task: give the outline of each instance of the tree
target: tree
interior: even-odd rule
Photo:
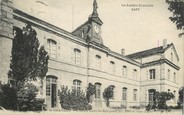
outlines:
[[[103,93],[103,97],[106,101],[106,106],[109,107],[110,102],[108,101],[114,97],[114,86],[111,85],[106,88],[105,89]]]
[[[35,94],[36,95],[37,93],[36,86],[32,85],[29,84],[29,81],[34,80],[40,79],[43,87],[43,80],[48,70],[48,61],[49,57],[47,52],[45,50],[44,46],[41,46],[39,50],[39,42],[37,37],[36,36],[37,34],[35,30],[28,24],[22,29],[15,27],[14,28],[15,35],[13,40],[12,53],[12,57],[10,65],[10,70],[8,74],[9,79],[15,81],[16,90],[16,94],[18,103],[17,106],[18,110],[24,108],[25,110],[29,110],[30,109],[26,109],[25,105],[27,106],[32,103],[32,105],[34,105],[33,101],[37,102]],[[26,95],[27,97],[22,98],[23,95]]]
[[[183,102],[183,97],[184,87],[182,87],[180,88],[178,93],[179,93],[178,105],[180,108]]]
[[[173,93],[169,92],[157,92],[155,93],[155,97],[156,105],[155,106],[160,109],[167,109],[168,108],[166,102],[172,99],[174,99],[174,97]]]
[[[27,24],[25,28],[24,26],[22,31],[21,29],[15,27],[14,30],[16,31],[15,36],[13,41],[12,52],[12,58],[10,66],[9,77],[10,78],[14,79],[17,83],[19,82],[23,82],[31,80],[36,80],[36,77],[40,77],[42,79],[44,78],[48,70],[48,59],[49,59],[48,55],[43,46],[40,47],[40,51],[39,48],[39,42],[37,37],[36,36],[37,34],[35,30],[28,24]]]
[[[169,5],[169,6],[168,10],[172,12],[173,12],[173,16],[168,18],[170,19],[173,23],[175,23],[178,30],[184,30],[184,1],[182,0],[166,0],[166,3],[170,4]],[[179,36],[180,38],[183,34],[184,36],[184,31],[180,33]]]
[[[37,66],[37,57],[39,45],[38,39],[36,37],[36,31],[32,29],[30,25],[27,25],[27,26],[23,28],[23,31],[16,28],[16,34],[13,41],[12,54],[12,58],[10,68],[12,73],[10,77],[13,77],[17,83],[27,81],[31,79],[35,79],[36,75],[37,76],[36,72]]]
[[[95,85],[94,85],[91,83],[89,83],[87,88],[86,97],[88,101],[88,103],[91,102],[91,96],[94,95],[96,90]]]
[[[44,46],[41,46],[39,52],[38,62],[38,66],[37,67],[39,68],[37,68],[39,79],[40,77],[41,85],[41,93],[43,89],[43,81],[45,77],[48,70],[48,61],[49,57],[48,54],[45,49]]]

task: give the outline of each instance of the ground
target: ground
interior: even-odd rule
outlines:
[[[0,115],[26,115],[24,114],[29,115],[62,115],[60,114],[65,115],[82,115],[80,114],[89,115],[94,115],[99,114],[99,115],[103,114],[108,115],[118,114],[129,115],[160,115],[158,114],[163,115],[182,115],[182,111],[180,110],[181,111],[177,111],[165,112],[166,111],[162,112],[158,111],[154,112],[113,112],[109,111],[103,112],[104,111],[99,112],[93,111],[89,112],[85,112],[69,111],[71,112],[67,111],[63,112],[53,111],[35,112],[13,112],[9,111],[11,112],[8,111],[3,113],[3,112],[1,113],[0,111]]]

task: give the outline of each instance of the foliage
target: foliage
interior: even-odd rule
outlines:
[[[92,101],[90,99],[92,95],[94,95],[96,90],[95,85],[94,85],[91,83],[89,83],[87,88],[86,97],[88,101],[88,103]]]
[[[43,87],[43,80],[48,70],[48,61],[49,57],[47,52],[45,50],[44,46],[41,46],[39,50],[39,42],[37,37],[36,36],[37,34],[35,30],[28,24],[22,29],[15,27],[14,28],[14,36],[12,50],[12,57],[10,65],[10,69],[8,75],[9,79],[15,81],[16,95],[17,99],[17,109],[23,111],[27,111],[29,110],[34,111],[39,110],[40,106],[42,106],[44,101],[43,99],[36,99],[36,97],[38,90],[33,84],[29,83],[28,82],[32,80],[37,80],[38,77],[41,81],[42,85],[41,87]]]
[[[178,30],[184,30],[184,1],[182,0],[166,0],[166,3],[170,4],[169,5],[169,6],[168,10],[172,12],[173,12],[173,16],[168,18],[170,19],[173,23],[175,23]],[[183,32],[179,34],[179,36],[180,38],[183,34],[184,36],[184,32]]]
[[[182,106],[183,100],[184,87],[182,87],[180,88],[178,93],[179,93],[178,105],[179,107]]]
[[[169,92],[156,92],[155,95],[156,103],[156,107],[159,109],[167,109],[168,107],[166,103],[168,101],[172,99],[174,99],[174,97],[173,93]]]
[[[60,103],[62,108],[68,110],[88,110],[92,109],[92,106],[88,104],[88,101],[84,93],[80,91],[71,90],[71,91],[67,88],[69,87],[66,87],[62,86],[61,89],[60,93],[59,91]]]
[[[142,107],[138,106],[131,106],[128,108],[136,109],[140,109]]]
[[[16,89],[12,87],[11,88],[9,84],[2,84],[0,88],[0,106],[4,107],[5,109],[12,110],[16,110],[17,97],[16,96]]]
[[[39,42],[37,37],[36,36],[37,34],[35,30],[28,24],[27,24],[25,28],[24,26],[22,31],[20,28],[18,28],[14,27],[15,32],[16,31],[13,42],[12,51],[12,58],[10,66],[10,70],[8,74],[10,79],[11,78],[14,79],[17,83],[20,82],[24,82],[30,80],[30,79],[35,80],[37,76],[41,77],[42,80],[44,76],[45,76],[48,70],[48,56],[43,46],[42,45],[39,51]]]
[[[109,107],[109,102],[110,104],[109,100],[113,98],[114,94],[114,86],[111,85],[106,88],[105,89],[103,93],[103,97],[106,101],[106,106]]]
[[[18,107],[20,111],[36,111],[41,110],[41,106],[43,105],[44,101],[43,99],[36,99],[37,91],[38,93],[38,88],[31,83],[27,83],[23,85],[22,85],[20,89],[17,92]]]

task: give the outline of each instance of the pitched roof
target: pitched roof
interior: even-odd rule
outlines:
[[[164,53],[169,47],[173,45],[172,43],[170,44],[168,44],[166,48],[163,48],[163,46],[158,47],[146,50],[138,52],[131,54],[125,56],[129,58],[136,59],[146,57],[157,54],[158,53]]]

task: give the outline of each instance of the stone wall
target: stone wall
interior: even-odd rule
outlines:
[[[6,82],[8,81],[7,72],[8,74],[10,62],[11,56],[12,43],[13,35],[13,5],[12,0],[0,0],[0,77],[1,81],[5,83]]]

